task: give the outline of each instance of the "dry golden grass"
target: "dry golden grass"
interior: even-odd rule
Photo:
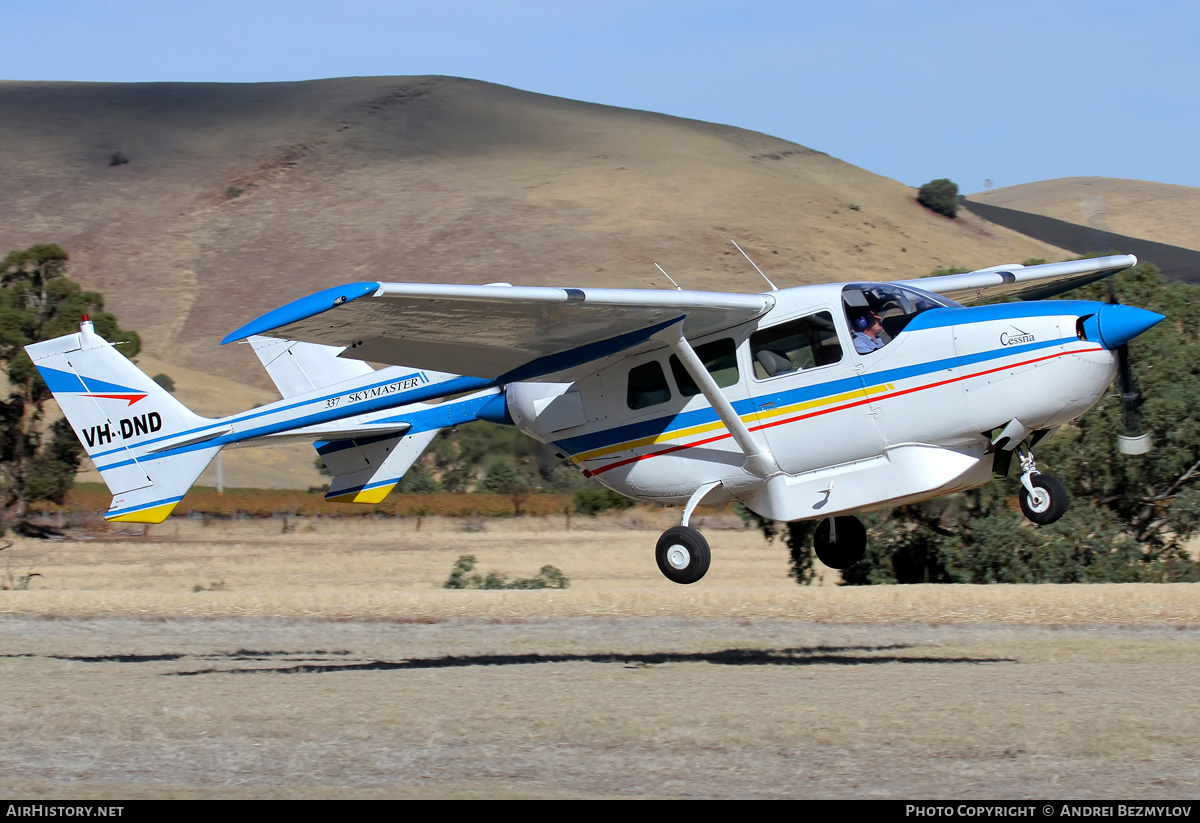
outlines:
[[[1200,188],[1136,180],[1095,177],[1074,177],[1042,181],[973,194],[970,198],[982,203],[1034,213],[1116,234],[1200,250]]]
[[[975,624],[1162,624],[1185,628],[1200,626],[1200,586],[1193,584],[1038,585],[838,587],[835,573],[823,569],[821,585],[798,588],[788,576],[786,549],[778,542],[772,545],[728,515],[714,514],[700,520],[714,552],[713,568],[702,582],[684,588],[662,578],[653,561],[653,548],[660,531],[675,520],[671,511],[634,510],[617,516],[573,519],[570,532],[562,516],[511,518],[300,518],[280,519],[208,520],[175,517],[142,536],[141,526],[86,539],[51,542],[20,539],[5,554],[10,569],[38,571],[28,591],[0,592],[0,613],[90,616],[277,616],[343,620],[432,621],[459,618],[510,620],[580,617],[770,618],[846,622],[905,621]],[[560,568],[572,582],[567,590],[515,591],[454,591],[441,588],[455,560],[464,553],[477,556],[481,572],[496,570],[514,578],[532,576],[546,563]]]

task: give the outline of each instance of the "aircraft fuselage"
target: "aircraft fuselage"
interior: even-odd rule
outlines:
[[[1082,415],[1101,398],[1116,371],[1116,356],[1101,338],[1094,318],[1118,308],[1088,301],[1041,301],[966,308],[910,289],[894,300],[911,308],[925,297],[938,303],[920,310],[894,312],[894,333],[883,347],[862,354],[855,348],[850,285],[803,287],[775,292],[776,306],[756,322],[690,341],[757,442],[768,450],[775,466],[766,478],[745,470],[745,454],[668,347],[659,347],[627,358],[571,383],[522,383],[508,386],[508,408],[515,423],[535,438],[554,445],[592,477],[623,495],[680,506],[704,483],[721,482],[708,501],[742,499],[761,515],[779,520],[796,520],[878,509],[983,485],[992,477],[991,433],[1015,419],[1031,432],[1048,432]]]

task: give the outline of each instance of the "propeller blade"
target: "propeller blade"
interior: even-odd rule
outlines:
[[[1118,373],[1120,384],[1119,396],[1122,406],[1124,434],[1118,436],[1118,450],[1127,455],[1140,455],[1148,453],[1153,447],[1149,433],[1144,431],[1140,410],[1143,400],[1134,376],[1129,356],[1128,341],[1158,321],[1154,321],[1139,329],[1134,329],[1148,318],[1131,318],[1130,322],[1110,325],[1122,327],[1120,333],[1111,333],[1111,337],[1122,341],[1115,348],[1118,359]],[[1112,281],[1109,285],[1109,303],[1115,306],[1121,306]]]

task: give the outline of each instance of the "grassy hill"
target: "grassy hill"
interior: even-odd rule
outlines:
[[[538,95],[482,82],[444,77],[388,77],[259,84],[111,84],[0,82],[0,252],[55,241],[72,253],[72,277],[104,294],[124,326],[142,333],[145,353],[185,391],[184,368],[232,382],[211,389],[231,397],[272,387],[247,346],[218,347],[222,336],[254,316],[318,289],[356,280],[670,287],[651,264],[658,261],[684,288],[759,291],[765,284],[729,243],[736,238],[780,287],[836,279],[883,279],[916,277],[942,265],[980,266],[1071,255],[966,213],[951,221],[917,205],[911,188],[802,146],[743,129]],[[227,484],[256,485],[254,477],[228,475]]]
[[[1095,177],[1075,177],[1054,179],[978,193],[967,198],[973,201],[1041,215],[1086,226],[1100,231],[1148,240],[1200,251],[1200,188],[1124,179]]]
[[[218,351],[219,338],[253,316],[317,289],[360,279],[448,282],[670,287],[651,265],[657,261],[686,287],[758,291],[764,285],[728,241],[736,238],[781,286],[839,278],[912,277],[942,265],[982,266],[1034,256],[1054,257],[1056,251],[970,217],[951,222],[919,207],[910,188],[796,144],[741,129],[548,97],[475,81],[441,77],[398,77],[262,84],[144,84],[0,83],[0,211],[0,248],[23,248],[35,242],[58,242],[73,254],[73,276],[104,293],[124,324],[142,331],[147,353],[159,359],[256,385],[269,386],[249,351]],[[109,165],[118,151],[130,162]]]

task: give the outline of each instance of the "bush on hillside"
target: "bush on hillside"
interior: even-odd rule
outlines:
[[[955,218],[959,207],[958,194],[958,186],[949,179],[942,178],[931,181],[920,187],[917,198],[918,202],[933,211],[951,218]]]

